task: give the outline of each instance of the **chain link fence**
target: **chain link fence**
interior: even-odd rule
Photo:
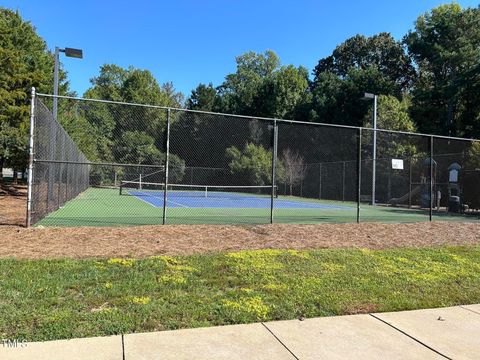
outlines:
[[[38,94],[33,100],[32,124],[33,128],[31,192],[28,218],[31,224],[50,226],[116,226],[170,224],[228,224],[352,222],[361,221],[402,222],[427,221],[432,219],[453,220],[478,220],[480,212],[480,192],[477,185],[480,179],[480,143],[474,140],[377,130],[375,138],[371,129],[274,119],[250,117],[99,100],[58,97],[58,118],[54,118],[46,105],[51,102],[52,95]]]

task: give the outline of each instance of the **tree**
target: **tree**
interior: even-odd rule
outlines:
[[[409,113],[410,99],[406,94],[400,102],[395,96],[380,95],[378,96],[377,115],[377,127],[381,129],[410,132],[414,132],[417,130],[414,122],[410,117]],[[373,109],[370,108],[364,120],[364,127],[372,127]]]
[[[189,109],[210,111],[263,117],[298,118],[305,119],[303,115],[309,103],[309,93],[308,72],[304,67],[280,66],[280,62],[276,54],[270,50],[262,54],[251,52],[236,57],[237,68],[235,72],[226,76],[224,82],[216,89],[211,85],[200,84],[192,93],[186,104]],[[178,153],[188,157],[190,164],[207,167],[228,166],[225,162],[225,150],[231,146],[242,147],[248,142],[257,146],[265,146],[269,143],[271,135],[266,123],[261,121],[240,119],[227,116],[223,117],[200,113],[184,113],[172,126],[172,138],[176,139],[172,146]]]
[[[311,86],[312,96],[312,107],[309,116],[312,121],[360,126],[368,108],[368,104],[359,100],[365,92],[380,94],[391,95],[401,98],[403,92],[409,89],[415,77],[415,72],[410,60],[402,48],[402,44],[396,41],[387,33],[381,33],[370,37],[357,35],[338,45],[331,55],[320,60],[314,71],[314,80]]]
[[[395,93],[393,83],[384,77],[384,76],[375,66],[371,66],[364,69],[351,68],[344,78],[329,72],[319,74],[316,78],[312,87],[312,121],[346,125],[361,126],[364,117],[370,105],[361,99],[366,91],[378,94],[391,94]]]
[[[7,166],[12,166],[14,169],[14,173],[16,173],[17,169],[25,169],[27,164],[27,150],[25,146],[25,137],[21,130],[10,126],[5,122],[0,122],[0,157],[4,160],[3,164]],[[12,182],[16,183],[17,179],[15,174]]]
[[[187,100],[186,104],[188,109],[196,110],[211,111],[215,111],[215,104],[217,100],[217,90],[213,87],[212,83],[207,84],[209,85],[200,84],[192,91],[190,96]]]
[[[480,8],[469,8],[462,10],[459,4],[453,3],[440,6],[421,16],[415,21],[415,29],[407,34],[404,39],[410,55],[414,60],[418,68],[419,78],[413,91],[412,110],[412,116],[421,131],[446,135],[469,136],[480,136],[480,102],[477,91],[480,87],[479,65],[480,59]]]
[[[26,163],[27,153],[29,121],[29,106],[30,90],[33,85],[38,91],[51,92],[53,81],[53,72],[54,60],[52,55],[48,50],[44,41],[36,32],[35,28],[28,22],[24,21],[18,12],[0,8],[0,131],[4,133],[0,137],[4,138],[10,134],[15,134],[10,141],[2,142],[0,152],[0,182],[2,178],[2,169],[6,162],[16,170],[23,169]],[[65,72],[60,70],[60,94],[64,94],[68,89]]]
[[[272,154],[271,150],[267,150],[262,146],[258,146],[251,143],[247,143],[242,151],[233,146],[226,149],[226,155],[230,160],[229,166],[231,173],[235,175],[238,184],[242,184],[263,186],[272,184]],[[277,162],[276,167],[276,173],[277,181],[283,181],[284,175],[284,168],[282,162]]]
[[[410,132],[416,132],[416,126],[409,114],[409,109],[410,101],[407,95],[400,101],[394,96],[379,95],[378,99],[377,116],[377,128],[388,130]],[[377,153],[379,158],[400,157],[410,157],[416,154],[417,150],[417,146],[423,142],[425,145],[425,139],[417,136],[411,136],[400,134],[377,132]],[[372,128],[373,111],[371,107],[364,119],[364,127],[368,128]],[[367,144],[371,142],[372,136],[372,132],[364,132],[364,140]]]
[[[132,151],[128,157],[135,163],[144,160],[139,159],[133,161],[132,156],[141,156],[135,149],[135,141],[145,139],[144,135],[153,140],[153,145],[158,151],[164,146],[163,137],[166,121],[166,110],[150,107],[130,106],[102,103],[90,103],[85,107],[80,106],[80,113],[92,127],[92,136],[95,140],[97,159],[104,161],[125,161],[125,151]],[[176,92],[171,83],[167,83],[160,86],[148,70],[137,69],[132,67],[125,69],[113,64],[106,64],[101,67],[99,75],[91,80],[92,87],[85,92],[84,96],[89,98],[173,107],[181,107],[183,97],[181,93]],[[150,157],[150,161],[157,161],[156,157]],[[139,138],[129,135],[138,134]],[[119,149],[124,149],[122,153]]]
[[[301,66],[297,68],[291,65],[281,67],[270,76],[264,79],[252,101],[252,106],[258,116],[274,117],[279,118],[295,118],[301,113],[301,109],[305,104],[309,102],[309,90],[308,73],[307,69]]]
[[[224,82],[218,89],[221,99],[220,106],[223,112],[247,115],[254,115],[254,100],[259,92],[264,80],[273,76],[274,71],[278,70],[280,63],[278,56],[272,51],[268,50],[263,54],[258,54],[254,52],[248,52],[236,58],[237,68],[235,73],[227,75]]]
[[[289,147],[282,152],[282,157],[281,161],[284,167],[284,180],[287,185],[289,185],[289,194],[292,196],[293,186],[299,184],[305,177],[306,173],[306,169],[305,162],[302,156],[300,156],[298,152],[294,152]]]
[[[467,152],[467,164],[471,169],[475,169],[480,170],[480,142],[473,142],[469,148]]]
[[[350,72],[352,68],[359,70],[366,70],[374,66],[385,79],[393,84],[397,95],[410,87],[415,76],[415,72],[410,59],[404,51],[401,43],[396,41],[389,33],[383,32],[370,37],[366,37],[358,34],[348,39],[334,49],[333,54],[320,60],[314,70],[314,76],[317,77],[322,73],[328,72],[336,75],[341,78],[345,78]]]

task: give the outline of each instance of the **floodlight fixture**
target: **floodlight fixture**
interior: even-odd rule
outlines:
[[[53,107],[52,111],[55,121],[57,118],[58,100],[57,95],[58,97],[59,75],[59,53],[62,52],[68,57],[76,58],[81,59],[83,58],[83,51],[80,49],[70,48],[60,49],[59,47],[55,47],[54,60],[55,60],[54,65],[54,87]]]

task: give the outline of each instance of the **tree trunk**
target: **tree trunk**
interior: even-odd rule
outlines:
[[[17,185],[18,183],[18,172],[15,168],[13,171],[13,178],[12,183],[13,185]]]

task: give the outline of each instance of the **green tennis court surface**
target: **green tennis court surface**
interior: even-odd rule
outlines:
[[[154,206],[148,201],[137,196],[120,196],[118,189],[89,188],[83,193],[40,221],[35,225],[48,226],[116,226],[157,225],[162,224],[163,206]],[[274,223],[339,223],[356,222],[357,203],[310,199],[286,196],[279,196],[275,203],[291,203],[291,207],[274,208]],[[264,208],[236,207],[167,207],[167,224],[265,224],[270,222],[270,208],[267,204]],[[392,222],[396,223],[425,221],[429,220],[429,212],[425,210],[400,208],[362,204],[360,214],[361,222]],[[434,220],[453,221],[463,221],[478,220],[478,217],[471,217],[441,213],[434,213]],[[202,201],[199,197],[196,201]],[[311,203],[311,207],[305,205]]]

